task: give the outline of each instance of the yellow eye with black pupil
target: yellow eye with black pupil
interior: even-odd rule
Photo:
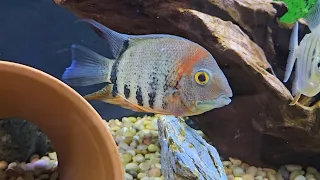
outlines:
[[[204,85],[208,83],[209,79],[209,75],[208,73],[203,71],[200,71],[195,74],[195,79],[196,83],[200,85]]]

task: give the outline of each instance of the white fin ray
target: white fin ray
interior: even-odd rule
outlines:
[[[289,53],[286,66],[286,69],[283,82],[287,82],[292,72],[293,67],[296,60],[295,50],[297,49],[298,45],[298,22],[296,22],[290,37],[289,48]]]

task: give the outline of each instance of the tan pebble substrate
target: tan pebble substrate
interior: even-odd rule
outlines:
[[[132,117],[124,117],[121,122],[117,119],[112,119],[106,123],[113,137],[118,145],[118,147],[125,172],[124,176],[126,180],[135,180],[139,179],[144,180],[163,180],[161,169],[160,146],[158,140],[158,133],[157,120],[162,115],[154,115],[156,116]],[[31,158],[30,163],[24,163],[14,162],[8,165],[5,161],[0,161],[0,180],[38,180],[43,179],[54,180],[58,180],[57,165],[57,157],[55,153],[50,153],[49,157],[44,155],[41,159],[36,155]],[[224,168],[229,180],[284,180],[283,171],[265,168],[251,166],[238,159],[232,158],[227,161],[223,161]],[[284,169],[289,177],[289,180],[320,180],[320,174],[315,168],[311,167],[304,168],[298,165],[292,165],[285,165]],[[201,131],[196,131],[205,139],[207,139]]]
[[[26,163],[27,162],[11,162],[9,165],[8,163],[4,161],[0,161],[0,180],[57,180],[58,178],[57,166],[58,166],[57,156],[55,152],[53,152],[48,154],[48,156],[44,156],[40,158],[39,157],[38,155],[34,155],[30,158],[30,162]]]

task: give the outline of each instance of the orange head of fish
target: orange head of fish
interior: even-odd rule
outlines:
[[[216,108],[219,108],[227,105],[231,102],[231,98],[233,94],[226,77],[218,65],[216,61],[212,55],[205,49],[201,47],[191,49],[189,52],[190,54],[184,58],[181,62],[178,72],[178,85],[181,102],[184,104],[189,111],[189,115],[198,115]]]

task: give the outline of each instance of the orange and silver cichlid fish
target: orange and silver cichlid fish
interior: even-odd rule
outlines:
[[[142,112],[165,114],[179,116],[188,116],[197,115],[213,109],[228,105],[231,101],[232,91],[226,78],[213,57],[208,51],[199,45],[186,39],[177,36],[161,34],[139,35],[132,35],[122,34],[114,31],[93,20],[85,19],[81,21],[87,22],[94,26],[102,33],[101,35],[109,44],[114,59],[106,58],[86,48],[79,45],[72,45],[72,62],[71,66],[67,68],[62,77],[64,82],[72,86],[86,86],[106,82],[110,83],[100,90],[83,97],[88,100],[99,100],[135,111]]]

